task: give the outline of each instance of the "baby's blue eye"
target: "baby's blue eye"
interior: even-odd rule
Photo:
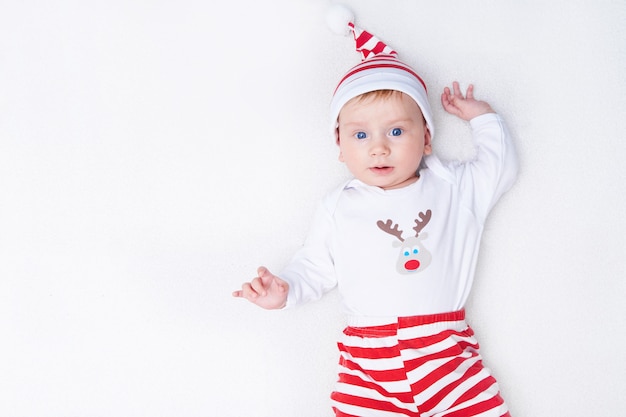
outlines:
[[[393,128],[390,133],[391,133],[392,136],[399,136],[403,133],[402,129],[398,128]]]
[[[357,132],[355,136],[358,139],[363,139],[367,138],[367,134],[366,133],[361,131],[362,132]]]

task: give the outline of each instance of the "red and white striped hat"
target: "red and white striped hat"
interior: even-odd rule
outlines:
[[[350,10],[342,5],[336,4],[331,7],[327,16],[327,22],[330,28],[336,33],[346,35],[352,34],[356,43],[356,51],[362,53],[362,61],[347,72],[342,78],[337,86],[331,101],[331,120],[333,136],[335,135],[338,115],[342,107],[351,99],[365,93],[378,90],[395,90],[403,92],[413,98],[420,108],[427,124],[431,137],[434,137],[434,128],[431,109],[428,101],[426,85],[419,75],[409,65],[397,59],[397,54],[392,48],[370,33],[354,25],[354,16]]]

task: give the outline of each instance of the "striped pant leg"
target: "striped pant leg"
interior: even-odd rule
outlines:
[[[464,320],[464,311],[427,316],[400,318],[398,334],[401,354],[403,358],[417,408],[423,417],[462,417],[471,416],[494,417],[510,416],[506,405],[500,395],[498,384],[488,369],[483,366],[482,358],[479,352],[479,345],[472,330]]]
[[[460,417],[475,416],[492,417],[509,416],[507,408],[499,394],[497,383],[487,369],[483,367],[476,340],[471,329],[464,321],[464,311],[440,315],[400,318],[397,323],[377,327],[346,328],[342,341],[338,344],[340,351],[339,379],[332,397],[335,412],[338,417],[379,417],[387,416]]]
[[[335,413],[337,417],[368,417],[419,416],[404,367],[397,337],[397,323],[384,326],[366,327],[346,327],[342,339],[338,344],[340,354],[337,385],[331,396]]]

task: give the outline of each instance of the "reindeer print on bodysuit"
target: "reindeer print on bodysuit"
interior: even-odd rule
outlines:
[[[405,239],[402,236],[403,232],[398,229],[398,224],[394,224],[390,218],[385,222],[380,220],[376,223],[380,229],[389,234],[396,237],[399,240],[393,242],[393,247],[401,247],[396,267],[398,272],[402,274],[408,274],[423,271],[431,262],[432,256],[428,250],[422,245],[422,240],[427,238],[427,234],[421,232],[423,228],[427,225],[431,218],[432,213],[430,209],[425,212],[420,212],[417,219],[415,219],[416,226],[413,229],[416,235]]]

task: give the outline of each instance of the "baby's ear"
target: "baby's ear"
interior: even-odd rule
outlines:
[[[338,160],[341,162],[345,162],[342,151],[341,152],[340,141],[339,129],[338,126],[335,130],[336,145],[339,147],[339,151]]]
[[[427,125],[425,125],[424,134],[424,154],[429,156],[432,152],[431,134],[429,129]]]

